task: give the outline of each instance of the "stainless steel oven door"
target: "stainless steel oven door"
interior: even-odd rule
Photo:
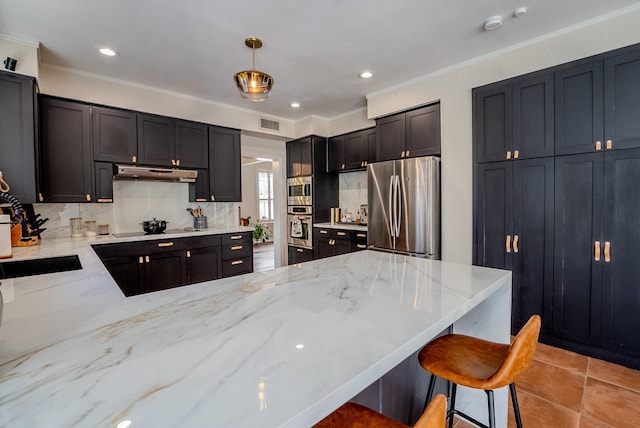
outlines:
[[[288,244],[291,245],[305,248],[312,249],[312,216],[309,214],[288,214]]]
[[[296,178],[291,178],[287,180],[288,201],[288,205],[306,205],[304,206],[312,205],[312,177],[298,177]]]

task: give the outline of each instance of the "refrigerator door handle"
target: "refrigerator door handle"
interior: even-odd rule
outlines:
[[[395,188],[396,196],[397,213],[396,216],[396,229],[395,236],[399,238],[400,236],[400,231],[402,220],[402,198],[400,180],[400,176],[396,175],[396,190]]]
[[[393,205],[394,185],[393,187],[394,181],[394,177],[392,174],[390,177],[389,193],[388,197],[389,201],[389,219],[391,236],[393,237],[395,232],[395,227],[393,211],[392,210]]]

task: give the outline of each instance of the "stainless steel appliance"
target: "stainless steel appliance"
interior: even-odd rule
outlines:
[[[288,200],[288,205],[312,205],[312,176],[306,176],[287,179]]]
[[[146,167],[114,164],[113,169],[114,173],[113,178],[116,180],[135,180],[158,181],[164,181],[186,183],[195,183],[198,174],[196,170],[191,170],[170,168]]]
[[[312,210],[311,206],[288,206],[288,220],[287,224],[288,230],[288,244],[294,246],[312,249]]]
[[[368,223],[368,205],[366,204],[361,204],[359,209],[360,215],[360,224],[365,225],[369,224]]]
[[[440,159],[436,157],[423,157],[368,164],[368,243],[370,249],[396,252],[440,260]]]

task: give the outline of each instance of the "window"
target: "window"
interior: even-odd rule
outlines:
[[[262,220],[273,220],[274,216],[273,195],[273,173],[269,171],[258,170],[258,206],[259,218]]]

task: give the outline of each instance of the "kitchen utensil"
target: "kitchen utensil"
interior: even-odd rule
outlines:
[[[202,216],[200,217],[194,217],[194,228],[199,230],[208,228],[207,222],[207,218],[206,216]]]
[[[361,224],[366,225],[368,222],[368,204],[361,204],[360,207],[359,212],[360,210],[360,218]]]
[[[83,219],[81,218],[71,218],[70,220],[71,236],[73,238],[78,238],[83,236]]]
[[[37,236],[35,237],[39,237],[41,233],[48,229],[44,228],[41,228],[43,229],[39,229],[31,231],[29,235],[32,237]]]
[[[153,220],[147,221],[142,222],[143,228],[144,231],[149,234],[153,234],[162,233],[166,229],[166,225],[167,221],[161,220],[157,220],[154,216]]]
[[[194,217],[196,217],[194,210],[191,208],[187,208],[186,210]]]

